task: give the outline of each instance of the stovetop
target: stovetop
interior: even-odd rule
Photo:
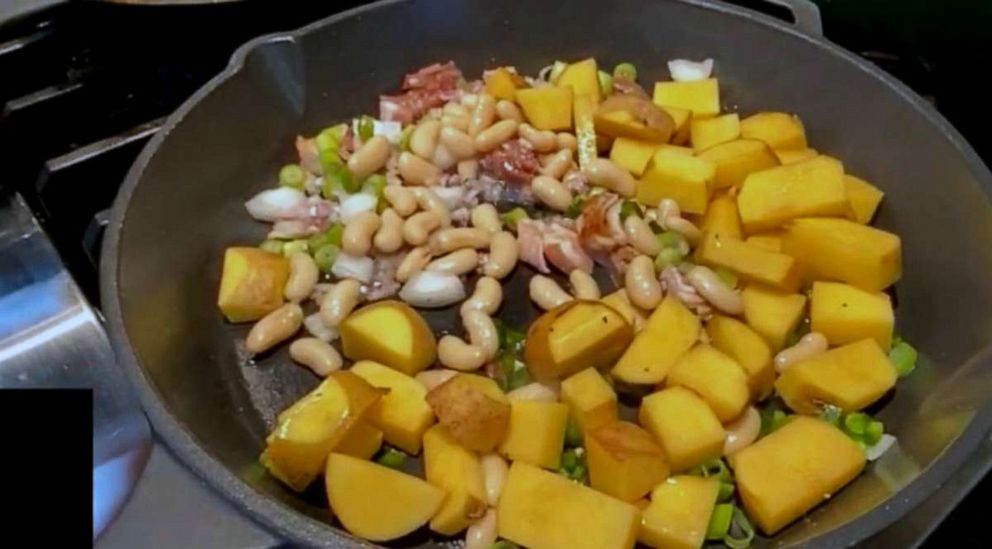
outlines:
[[[0,148],[4,153],[0,200],[19,194],[48,237],[84,297],[98,309],[97,269],[101,238],[111,203],[132,161],[170,113],[195,90],[224,67],[235,48],[252,37],[266,33],[292,29],[362,2],[281,2],[266,0],[183,6],[150,6],[46,0],[44,8],[0,24]],[[923,0],[905,0],[898,4],[849,0],[820,0],[826,36],[889,71],[931,102],[963,133],[988,163],[992,163],[992,145],[978,112],[984,103],[968,51],[992,51],[985,30],[992,21],[992,4],[978,0],[961,0],[952,11]],[[242,516],[181,466],[161,444],[155,444],[129,504],[96,544],[102,548],[135,546],[272,547],[281,542]],[[917,512],[867,545],[909,545],[927,535],[933,520],[912,520],[912,516],[941,517],[958,503],[953,486],[966,486],[985,472],[976,466],[967,466]],[[936,547],[954,530],[956,545],[979,546],[981,500],[992,491],[992,480],[985,480],[930,538]],[[733,3],[764,8],[764,2],[753,0]],[[10,16],[0,0],[0,22]],[[978,451],[992,454],[992,442]]]

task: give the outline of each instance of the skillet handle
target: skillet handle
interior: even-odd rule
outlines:
[[[801,31],[811,35],[822,36],[823,34],[822,22],[819,7],[810,0],[764,0],[765,2],[786,8],[792,13],[794,20],[794,25]]]

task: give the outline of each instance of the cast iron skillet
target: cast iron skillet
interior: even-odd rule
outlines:
[[[454,59],[469,76],[497,64],[513,64],[530,75],[552,60],[595,56],[606,65],[629,60],[639,66],[642,83],[666,78],[665,59],[715,57],[725,106],[748,113],[766,109],[800,113],[814,147],[843,159],[847,170],[877,184],[887,193],[878,224],[903,236],[905,273],[898,285],[898,331],[928,355],[911,378],[902,381],[879,415],[901,444],[826,505],[772,539],[771,543],[836,547],[857,542],[896,520],[930,494],[970,454],[992,425],[992,383],[986,346],[992,339],[992,287],[985,278],[992,268],[992,176],[958,133],[918,96],[871,65],[821,39],[754,13],[702,0],[619,0],[614,2],[535,0],[411,0],[382,2],[328,18],[293,33],[263,37],[241,47],[226,70],[200,90],[173,115],[135,163],[114,206],[102,260],[102,295],[112,340],[158,434],[192,468],[246,512],[293,542],[342,548],[360,543],[332,526],[318,489],[299,498],[265,475],[256,461],[272,416],[316,382],[279,353],[246,365],[236,349],[247,328],[225,325],[214,305],[223,247],[260,241],[266,229],[246,216],[242,201],[271,184],[277,167],[293,158],[292,139],[361,112],[375,112],[377,94],[395,89],[403,73],[435,61]],[[510,314],[518,320],[528,313],[523,292],[509,292]],[[428,540],[414,536],[397,545],[415,545]]]

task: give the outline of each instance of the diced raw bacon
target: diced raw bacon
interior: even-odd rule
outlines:
[[[313,174],[322,174],[322,169],[319,160],[319,155],[315,140],[306,138],[302,136],[297,136],[295,144],[301,166],[307,171]]]
[[[402,83],[403,94],[380,96],[379,111],[379,120],[411,123],[432,108],[439,107],[456,96],[458,92],[458,84],[462,77],[461,72],[454,63],[450,62],[442,64],[436,63],[405,76]]]
[[[482,173],[509,183],[529,184],[538,173],[541,167],[538,158],[532,150],[521,144],[519,140],[512,140],[486,155],[479,160],[479,166]]]
[[[542,273],[548,273],[550,270],[545,260],[544,247],[544,240],[542,234],[544,227],[542,223],[532,220],[522,220],[517,222],[517,239],[520,251],[520,260],[530,265]]]
[[[437,63],[424,67],[413,73],[405,75],[402,85],[402,90],[408,90],[422,88],[455,88],[462,76],[461,72],[452,60],[446,63]]]
[[[593,270],[593,261],[583,249],[575,232],[551,223],[544,235],[544,255],[553,265],[566,274],[578,269],[591,274]]]
[[[576,223],[577,230],[581,244],[590,251],[611,251],[616,247],[624,243],[626,239],[622,229],[618,234],[614,226],[617,220],[611,223],[611,216],[619,212],[614,210],[619,204],[619,197],[612,193],[604,193],[595,196],[586,201]]]

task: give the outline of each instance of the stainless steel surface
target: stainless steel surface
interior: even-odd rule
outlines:
[[[788,9],[792,14],[794,18],[794,25],[801,30],[806,33],[818,36],[823,36],[823,31],[822,22],[819,7],[810,0],[764,0],[765,2],[784,7]]]

